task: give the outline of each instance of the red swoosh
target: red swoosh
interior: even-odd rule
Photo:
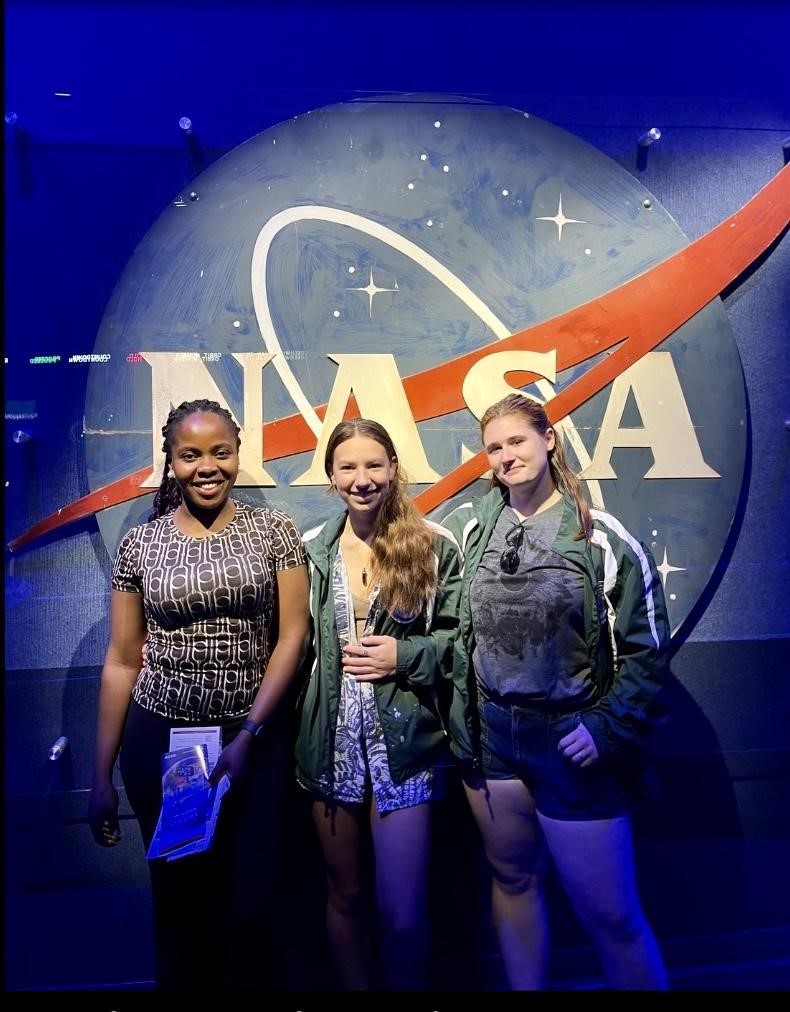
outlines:
[[[490,354],[512,350],[557,351],[558,373],[616,345],[620,346],[545,404],[551,421],[557,422],[595,394],[699,311],[733,281],[782,233],[790,220],[790,168],[788,164],[741,209],[687,247],[638,276],[590,302],[441,365],[403,379],[404,389],[416,421],[437,417],[465,406],[461,392],[463,380],[471,365]],[[7,545],[13,551],[63,525],[153,491],[139,486],[151,469],[145,468],[87,495],[34,525]],[[300,414],[264,424],[266,461],[315,448],[316,438]],[[420,509],[426,513],[481,475],[487,466],[483,452],[453,470],[415,498]],[[509,373],[514,389],[538,378],[531,372]],[[353,417],[357,407],[351,397],[345,417]],[[326,405],[315,409],[322,418]]]

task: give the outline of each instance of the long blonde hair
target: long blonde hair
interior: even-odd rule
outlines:
[[[379,510],[371,543],[373,579],[379,584],[381,599],[391,613],[413,614],[419,611],[436,587],[432,532],[414,505],[407,491],[408,480],[400,464],[391,438],[383,426],[371,419],[355,418],[338,424],[329,437],[325,455],[325,473],[331,479],[335,451],[340,445],[355,436],[370,438],[382,447],[388,460],[394,464],[395,470],[387,495]]]
[[[555,428],[555,446],[547,453],[551,477],[559,491],[573,500],[575,504],[579,523],[579,530],[575,536],[576,540],[589,539],[592,532],[592,519],[585,492],[580,481],[569,466],[558,432]],[[522,415],[541,436],[545,437],[550,424],[543,405],[532,398],[518,393],[512,393],[489,407],[480,420],[481,438],[484,438],[485,429],[492,420],[509,415]],[[504,487],[492,474],[492,486]]]

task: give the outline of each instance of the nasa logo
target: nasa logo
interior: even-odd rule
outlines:
[[[689,318],[634,354],[618,357],[622,342],[668,310],[659,297],[623,301],[625,313],[596,325],[572,312],[636,281],[689,244],[671,217],[632,175],[585,142],[521,111],[468,101],[438,101],[417,96],[410,100],[340,104],[312,112],[266,130],[220,159],[190,185],[200,200],[174,199],[137,248],[116,288],[97,336],[95,352],[129,364],[113,371],[92,369],[86,396],[85,448],[90,488],[104,494],[97,520],[110,553],[128,526],[145,518],[161,473],[161,427],[171,404],[205,395],[226,403],[243,429],[239,498],[281,506],[306,530],[338,508],[325,494],[323,451],[330,429],[350,410],[376,418],[390,430],[425,510],[435,519],[483,486],[478,463],[458,469],[481,448],[476,418],[514,385],[552,406],[572,462],[583,474],[593,502],[611,511],[653,549],[664,581],[673,631],[683,623],[710,578],[733,523],[744,471],[747,423],[743,373],[731,329],[719,299],[706,297]],[[571,397],[569,391],[597,369],[604,378]],[[525,341],[510,338],[527,327]]]

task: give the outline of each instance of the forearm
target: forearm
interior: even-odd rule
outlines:
[[[306,653],[309,640],[309,634],[306,629],[303,635],[293,635],[279,639],[271,655],[263,678],[250,710],[249,719],[257,723],[265,723],[272,715],[294,685]]]
[[[663,590],[651,553],[643,546],[636,554],[632,545],[619,560],[618,577],[611,599],[615,615],[613,630],[615,656],[612,677],[606,691],[590,715],[592,721],[585,719],[598,745],[608,750],[627,749],[639,745],[650,723],[654,703],[666,680],[670,634]]]
[[[639,747],[642,739],[651,722],[651,714],[655,700],[664,685],[667,667],[667,651],[662,643],[658,648],[647,646],[641,650],[620,656],[617,671],[608,690],[584,719],[601,751],[615,751]]]
[[[410,688],[425,687],[433,687],[452,677],[453,655],[453,648],[458,629],[457,594],[454,589],[452,597],[445,601],[435,615],[432,630],[429,634],[422,636],[413,636],[398,642],[398,654],[397,675]]]
[[[102,672],[99,703],[94,765],[94,783],[111,779],[113,767],[119,750],[122,733],[130,702],[132,690],[139,671],[120,666],[106,664]]]

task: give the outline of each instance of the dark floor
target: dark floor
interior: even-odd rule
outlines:
[[[670,992],[696,991],[718,991],[725,992],[748,991],[790,991],[790,956],[762,961],[695,966],[668,970]],[[594,978],[554,983],[549,989],[555,991],[606,990],[604,981]]]
[[[790,991],[790,955],[763,960],[694,966],[669,970],[670,989],[672,993],[691,991],[724,992],[779,992]],[[120,994],[153,990],[153,982],[149,980],[121,981],[112,986],[72,989],[71,993]],[[596,977],[554,980],[547,989],[553,992],[596,991],[607,990],[604,981]],[[503,993],[507,990],[497,962],[493,957],[488,968],[492,979],[486,990],[490,993]],[[28,994],[55,993],[69,993],[56,988],[29,989]],[[293,992],[294,999],[321,993],[319,989],[306,992]],[[128,998],[124,1008],[130,1008]],[[446,993],[437,991],[436,996]]]
[[[790,953],[786,956],[746,962],[719,963],[668,969],[670,992],[700,991],[721,992],[753,992],[790,991]],[[551,991],[593,991],[606,990],[605,981],[596,977],[555,980],[547,988]],[[493,990],[507,990],[503,979]]]
[[[137,835],[130,830],[112,854],[95,847],[83,818],[59,821],[59,831],[11,834],[15,846],[7,849],[4,955],[4,991],[23,1004],[44,992],[87,995],[80,1012],[94,1005],[103,1012],[132,1012],[136,993],[153,990],[153,949],[147,868]],[[744,839],[718,835],[696,841],[649,838],[650,850],[642,853],[649,875],[644,884],[672,991],[790,992],[790,901],[786,874],[787,834],[752,834]],[[429,1003],[415,1000],[409,1012],[449,1012],[451,1002],[440,997],[461,993],[508,994],[490,913],[490,887],[479,842],[468,830],[469,814],[461,807],[462,816],[440,822],[432,878],[433,989]],[[278,907],[280,954],[290,988],[276,1004],[287,1012],[313,1012],[319,1005],[309,999],[338,991],[333,983],[324,930],[324,879],[315,839],[296,818],[281,879],[288,884],[287,901]],[[568,909],[557,883],[549,879],[553,947],[548,991],[605,991],[595,955]],[[195,1012],[202,1007],[200,996],[175,1005]],[[196,973],[202,959],[212,957],[196,948]]]
[[[790,991],[790,956],[761,962],[741,963],[688,968],[670,973],[671,990],[676,991]]]

